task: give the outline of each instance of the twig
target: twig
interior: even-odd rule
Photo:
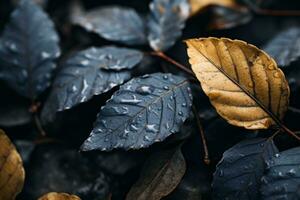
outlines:
[[[41,135],[42,136],[46,136],[46,133],[43,128],[39,117],[38,115],[38,111],[40,106],[40,103],[36,102],[33,102],[29,109],[29,112],[32,113],[34,121],[35,124],[37,129]]]
[[[281,129],[278,130],[271,136],[266,140],[273,140],[274,137],[281,132]]]
[[[195,117],[197,125],[199,129],[201,138],[202,139],[204,154],[204,163],[208,165],[210,164],[209,154],[208,150],[205,136],[202,124],[201,123],[196,107],[193,105],[192,107],[193,113]]]
[[[180,69],[188,73],[194,77],[195,77],[194,73],[189,69],[185,66],[180,63],[179,63],[162,52],[160,51],[156,51],[158,52],[150,52],[150,56],[151,55],[157,56],[173,64]]]

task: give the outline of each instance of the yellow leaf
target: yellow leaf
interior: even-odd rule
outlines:
[[[241,7],[234,1],[236,0],[189,0],[190,8],[191,6],[191,11],[190,15],[194,15],[202,11],[209,6],[215,5],[227,7],[234,8]]]
[[[274,60],[268,56],[265,52],[252,45],[239,40],[233,40],[225,38],[201,38],[187,40],[189,61],[193,70],[201,84],[204,91],[219,114],[231,124],[249,129],[265,129],[274,124],[282,119],[288,107],[289,97],[289,86],[282,71],[277,66]]]
[[[66,193],[61,193],[51,192],[49,193],[48,193],[39,198],[38,200],[80,200],[80,198],[78,196],[74,195],[70,195]]]
[[[14,200],[16,197],[18,193],[20,193],[23,187],[24,183],[25,176],[25,172],[23,167],[22,160],[15,147],[11,142],[4,132],[0,129],[0,199],[3,200]]]

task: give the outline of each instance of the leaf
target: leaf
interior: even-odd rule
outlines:
[[[38,200],[80,200],[80,198],[78,196],[74,195],[70,195],[66,193],[61,193],[51,192],[49,193],[48,193],[39,198]]]
[[[108,91],[114,87],[120,85],[130,78],[130,72],[123,69],[131,69],[139,63],[143,57],[141,52],[125,48],[119,48],[112,46],[106,46],[108,47],[98,48],[93,47],[79,52],[74,55],[65,62],[62,69],[55,80],[53,86],[52,91],[44,109],[42,114],[42,118],[50,122],[54,117],[56,112],[65,110],[73,107],[92,98],[94,95],[98,95]],[[105,69],[119,70],[117,71],[111,71]]]
[[[263,49],[273,57],[277,62],[279,66],[283,67],[287,66],[298,59],[300,56],[300,28],[292,27],[280,33],[269,42]]]
[[[282,152],[277,154],[273,157],[267,162],[268,166],[264,176],[262,178],[262,185],[261,190],[263,198],[261,199],[268,200],[291,199],[291,200],[295,199],[299,199],[300,175],[300,147],[296,147],[298,148],[293,148]]]
[[[119,42],[130,45],[134,45],[145,44],[147,40],[146,37],[146,30],[145,26],[144,21],[134,9],[124,7],[110,6],[95,9],[77,17],[73,17],[73,23],[81,26],[87,30],[95,33],[104,38],[108,40]]]
[[[159,200],[166,196],[173,191],[180,182],[185,173],[186,169],[186,164],[183,156],[181,152],[180,146],[175,148],[157,152],[150,156],[146,162],[138,180],[132,187],[129,192],[126,199],[129,200],[135,199],[136,200]]]
[[[25,172],[23,167],[22,160],[14,145],[12,144],[10,140],[2,130],[0,128],[0,185],[0,199],[3,200],[14,200],[16,197],[21,191],[23,187],[25,176]]]
[[[176,41],[181,35],[182,29],[184,28],[186,19],[189,15],[189,5],[187,0],[153,0],[150,4],[150,15],[148,18],[148,27],[149,31],[148,36],[148,40],[152,48],[157,51],[164,51],[174,45]]]
[[[97,149],[109,151],[115,148],[132,149],[137,149],[147,147],[155,142],[161,141],[170,135],[179,131],[180,127],[190,114],[190,109],[192,102],[192,96],[189,87],[189,82],[184,78],[170,74],[156,73],[155,74],[145,75],[139,78],[135,78],[120,87],[118,91],[114,93],[111,99],[107,101],[105,106],[101,108],[101,110],[94,125],[94,129],[89,137],[84,143],[81,148],[83,151],[87,151]]]
[[[212,185],[213,189],[213,195],[214,199],[226,199],[230,200],[241,199],[245,200],[252,199],[258,199],[259,196],[260,180],[263,174],[267,160],[277,153],[278,151],[272,140],[265,139],[261,138],[256,138],[243,141],[237,144],[231,148],[224,152],[222,160],[218,163],[214,176]]]
[[[2,63],[0,67],[0,78],[4,80],[12,88],[22,95],[29,98],[34,99],[47,88],[50,84],[52,73],[56,66],[54,60],[60,56],[60,50],[58,44],[59,39],[52,22],[44,11],[30,0],[23,0],[12,14],[10,21],[7,25],[3,33],[0,44],[0,62]]]
[[[231,28],[248,23],[252,18],[252,16],[249,10],[240,8],[241,9],[233,9],[229,7],[216,6],[212,9],[213,15],[212,13],[213,16],[211,21],[209,25],[210,29],[227,29]]]
[[[235,1],[236,0],[189,0],[189,2],[191,9],[191,15],[195,15],[202,11],[209,6],[219,6],[231,8],[235,8],[239,6],[238,5]]]
[[[231,124],[244,127],[248,129],[265,129],[276,122],[279,123],[287,110],[289,98],[289,86],[282,71],[277,66],[274,60],[265,53],[254,46],[239,40],[232,40],[225,38],[201,38],[187,40],[189,60],[193,70],[201,84],[204,91],[219,114]]]

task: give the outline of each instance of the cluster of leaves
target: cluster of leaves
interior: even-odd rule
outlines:
[[[284,124],[290,101],[294,104],[300,96],[289,97],[299,91],[297,78],[287,80],[285,76],[292,65],[300,60],[300,28],[294,27],[284,30],[260,48],[240,40],[212,37],[185,40],[191,70],[167,56],[164,52],[172,52],[179,57],[183,53],[176,49],[188,19],[198,21],[197,17],[209,10],[210,21],[208,29],[228,29],[248,22],[256,15],[269,13],[260,2],[224,0],[153,0],[149,2],[139,2],[139,6],[146,6],[145,12],[138,12],[129,6],[105,4],[96,9],[92,4],[76,0],[70,2],[58,13],[50,9],[52,20],[42,8],[51,5],[51,1],[20,0],[11,2],[15,7],[3,29],[0,41],[0,72],[1,86],[5,91],[3,114],[0,118],[0,125],[10,132],[29,131],[28,135],[8,135],[15,141],[18,151],[4,132],[0,130],[0,199],[9,200],[17,198],[24,199],[56,200],[99,199],[155,200],[166,199],[299,199],[300,175],[300,150],[290,137],[299,142],[300,138]],[[282,131],[282,135],[275,144],[273,138]],[[295,115],[299,115],[298,108],[292,108]],[[64,20],[67,9],[70,17]],[[92,9],[86,10],[84,5],[90,5]],[[293,83],[290,90],[288,81]],[[153,57],[158,57],[162,62]]]

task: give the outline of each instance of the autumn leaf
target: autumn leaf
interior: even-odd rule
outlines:
[[[14,145],[12,144],[10,140],[2,130],[0,128],[0,185],[0,199],[3,200],[14,200],[16,197],[21,191],[23,187],[25,176],[25,172],[23,167],[22,160]]]
[[[39,198],[38,200],[80,200],[80,198],[78,196],[66,194],[67,193],[61,193],[52,192],[48,193]]]
[[[280,119],[282,119],[287,109],[289,100],[289,86],[282,71],[277,66],[276,62],[263,51],[252,45],[239,40],[233,40],[225,38],[202,38],[187,40],[189,60],[193,70],[201,84],[204,91],[209,97],[211,102],[219,114],[231,124],[249,129],[265,129],[276,123],[280,123]]]
[[[209,6],[216,5],[226,7],[234,8],[240,6],[234,1],[236,0],[189,0],[190,5],[191,9],[191,11],[190,15],[192,16],[202,11]]]

